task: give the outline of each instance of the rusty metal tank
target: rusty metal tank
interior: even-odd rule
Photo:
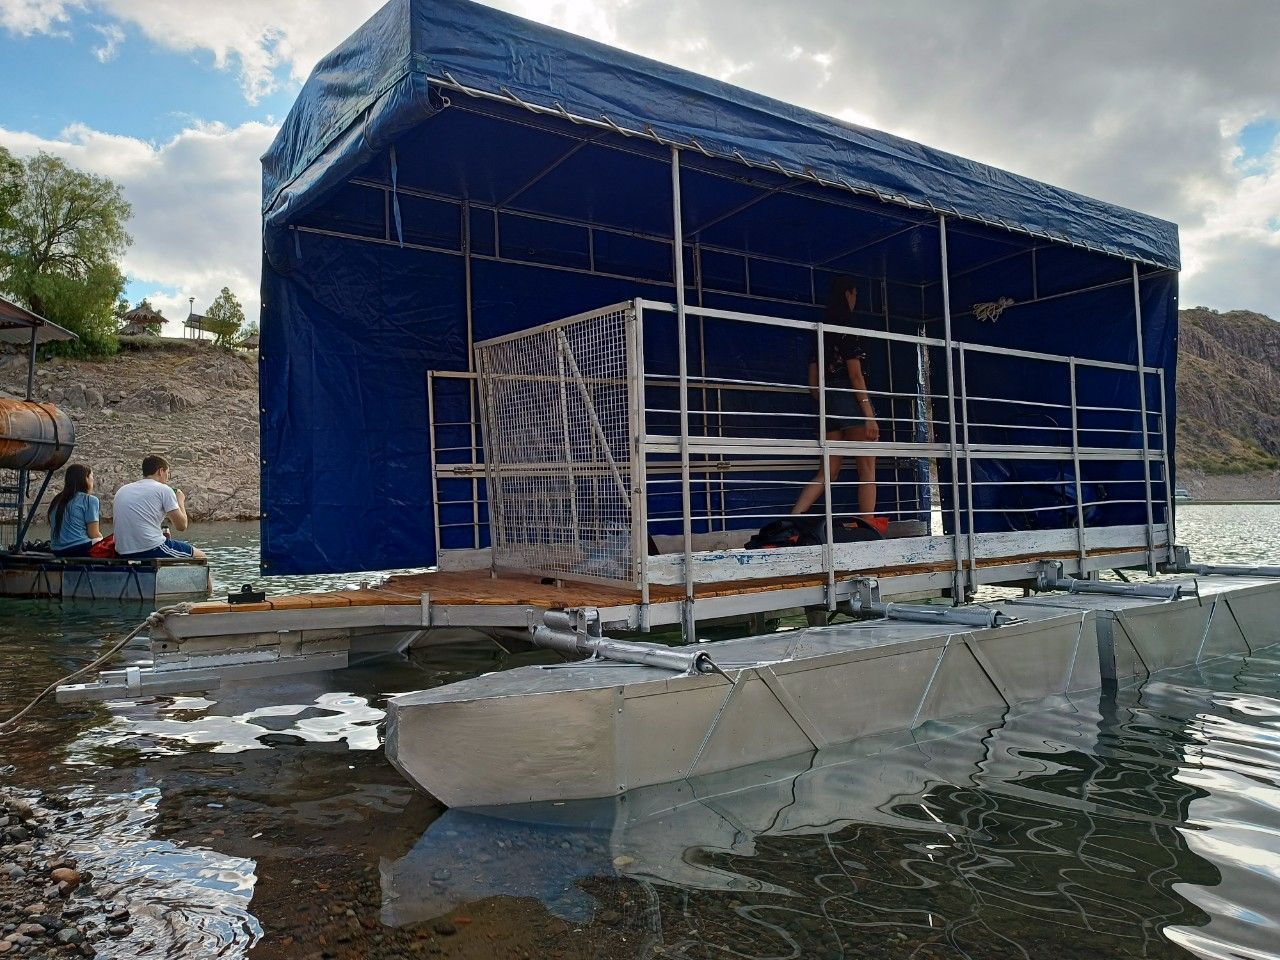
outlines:
[[[56,470],[65,464],[73,452],[75,443],[75,427],[69,416],[53,404],[0,397],[0,469],[39,471]]]

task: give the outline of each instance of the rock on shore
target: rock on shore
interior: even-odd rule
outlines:
[[[171,461],[174,485],[185,490],[189,515],[197,521],[252,519],[260,515],[257,368],[254,355],[198,343],[165,340],[158,347],[125,350],[107,361],[87,361],[58,358],[42,361],[37,368],[36,399],[55,402],[76,422],[77,446],[71,462],[91,464],[104,514],[110,518],[111,496],[119,486],[138,477],[142,457],[157,452]],[[0,356],[0,388],[19,397],[25,392],[26,358],[18,353]],[[55,477],[51,490],[59,489],[59,477]]]
[[[94,957],[99,951],[95,944],[131,933],[127,910],[96,896],[92,872],[79,869],[77,861],[59,848],[58,834],[66,816],[42,805],[56,806],[58,800],[28,797],[7,789],[0,789],[0,960],[21,957]]]

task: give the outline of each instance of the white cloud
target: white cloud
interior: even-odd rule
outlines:
[[[889,131],[1180,223],[1184,248],[1183,299],[1225,308],[1248,307],[1280,316],[1280,272],[1271,267],[1280,238],[1280,155],[1273,151],[1241,165],[1237,138],[1244,125],[1260,118],[1280,119],[1280,59],[1274,55],[1274,38],[1280,35],[1280,2],[1239,0],[1226,16],[1216,7],[1187,0],[1154,0],[1119,5],[1102,0],[1053,5],[997,0],[979,5],[906,0],[893,4],[851,4],[842,0],[752,0],[695,0],[675,6],[662,0],[489,0],[497,7],[858,123]],[[69,13],[80,6],[137,29],[154,43],[172,49],[210,52],[219,68],[235,71],[249,100],[305,77],[315,62],[377,9],[381,0],[85,0],[0,0],[0,25],[16,33],[66,29]],[[257,230],[257,208],[247,206],[243,234]],[[256,181],[257,164],[245,158],[243,174]]]
[[[69,20],[71,10],[81,5],[79,0],[0,0],[0,27],[18,35],[27,36],[37,33],[53,33]]]
[[[258,318],[260,253],[259,203],[260,183],[258,159],[274,137],[275,127],[251,122],[234,128],[216,124],[190,126],[161,146],[76,125],[52,140],[0,128],[0,143],[22,157],[43,149],[80,168],[109,178],[122,186],[135,211],[128,227],[135,241],[124,257],[124,268],[130,279],[156,287],[152,303],[173,320],[187,315],[187,297],[195,296],[197,310],[207,306],[224,284],[238,295],[250,320]]]
[[[94,53],[99,62],[105,63],[113,59],[117,54],[119,49],[125,38],[123,29],[114,23],[105,25],[94,25],[93,29],[100,34],[103,39],[101,44],[94,48]]]

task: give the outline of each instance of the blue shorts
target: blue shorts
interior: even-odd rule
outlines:
[[[194,549],[191,544],[173,539],[167,539],[162,545],[143,552],[119,555],[122,559],[133,560],[166,559],[191,559],[194,555]]]

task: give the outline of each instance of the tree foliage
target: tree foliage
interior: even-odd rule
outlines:
[[[204,328],[215,335],[215,343],[222,346],[234,346],[241,328],[245,321],[245,315],[237,298],[225,285],[205,314]]]
[[[117,348],[115,309],[126,283],[117,263],[132,240],[125,227],[132,210],[119,187],[108,179],[76,170],[50,154],[40,153],[20,165],[19,185],[7,219],[0,218],[0,286],[39,314],[74,331],[80,336],[79,350],[92,354],[112,353]]]
[[[13,212],[22,194],[23,174],[23,166],[4,147],[0,146],[0,235],[4,234],[13,222]]]

